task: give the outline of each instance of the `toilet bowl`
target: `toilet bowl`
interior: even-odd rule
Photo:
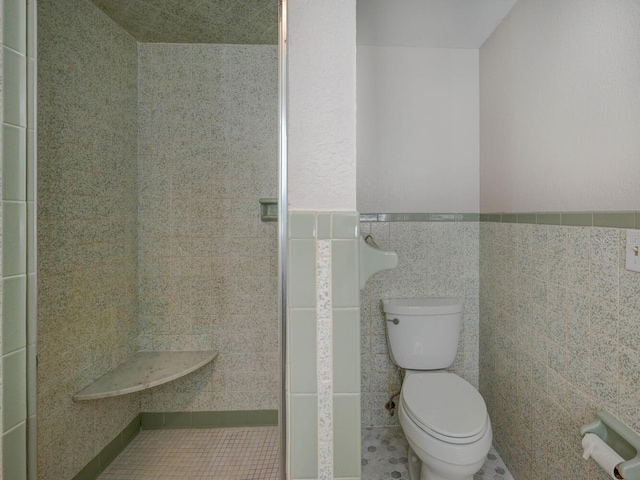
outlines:
[[[392,361],[407,371],[401,389],[398,414],[401,425],[410,446],[409,457],[410,480],[472,480],[474,474],[482,467],[492,443],[492,429],[485,402],[479,392],[465,380],[454,374],[443,370],[451,365],[455,358],[462,322],[462,302],[456,298],[424,298],[420,299],[398,299],[382,300],[386,318],[388,346]]]
[[[405,380],[401,394],[398,414],[401,425],[411,448],[409,459],[414,454],[420,462],[410,462],[410,480],[472,480],[474,474],[482,467],[492,443],[492,432],[490,422],[482,396],[467,382],[454,374],[439,372],[409,372]]]

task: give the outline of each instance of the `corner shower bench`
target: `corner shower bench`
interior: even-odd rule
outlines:
[[[219,353],[212,351],[141,351],[134,354],[131,358],[97,380],[73,396],[73,401],[84,401],[102,399],[136,392],[151,388],[172,381],[188,374],[204,366],[215,359]]]

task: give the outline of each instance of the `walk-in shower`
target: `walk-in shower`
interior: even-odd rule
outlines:
[[[39,0],[38,5],[38,329],[37,414],[38,479],[95,479],[141,430],[162,430],[183,428],[236,427],[250,437],[255,426],[266,443],[255,448],[274,461],[260,471],[260,478],[277,478],[282,421],[282,334],[280,306],[284,301],[279,257],[284,257],[283,222],[265,222],[260,215],[260,198],[279,198],[282,212],[286,191],[279,159],[279,144],[285,141],[281,73],[278,1],[208,1]],[[161,358],[147,352],[200,352],[182,368],[175,368],[177,355],[163,360],[176,371],[160,371],[160,379],[137,378],[137,358]],[[116,378],[106,387],[93,383],[110,372]],[[99,391],[98,396],[76,396],[88,387]],[[124,363],[128,374],[115,369]]]

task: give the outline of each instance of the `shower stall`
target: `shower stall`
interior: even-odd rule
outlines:
[[[38,0],[38,135],[37,227],[38,261],[37,479],[54,480],[96,478],[140,430],[215,427],[276,427],[280,420],[282,374],[279,302],[279,239],[283,224],[262,219],[260,199],[278,197],[279,94],[278,1],[209,1]],[[106,395],[82,399],[73,397],[120,365],[130,363],[142,352],[208,352],[216,360],[186,367],[168,383],[130,379],[140,387],[125,395],[118,379]]]

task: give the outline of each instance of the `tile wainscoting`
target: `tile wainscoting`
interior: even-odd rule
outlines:
[[[593,419],[597,410],[605,409],[636,430],[640,429],[640,275],[624,268],[625,227],[637,226],[638,212],[568,212],[481,215],[480,228],[480,390],[487,403],[494,428],[495,442],[511,471],[518,480],[545,478],[574,479],[600,479],[609,478],[592,461],[584,462],[578,428]]]
[[[478,298],[479,244],[478,214],[366,214],[360,216],[362,233],[371,235],[382,249],[394,251],[398,254],[398,268],[378,273],[369,279],[361,293],[362,427],[398,425],[397,415],[391,416],[384,407],[389,398],[400,389],[400,378],[398,368],[390,362],[387,346],[382,299],[433,296],[453,296],[462,298],[464,303],[464,325],[456,358],[451,370],[478,388],[478,348],[479,302]]]
[[[288,293],[288,432],[287,436],[288,448],[289,474],[292,479],[360,479],[360,362],[359,343],[358,244],[359,230],[357,213],[337,212],[291,212],[289,218]]]

